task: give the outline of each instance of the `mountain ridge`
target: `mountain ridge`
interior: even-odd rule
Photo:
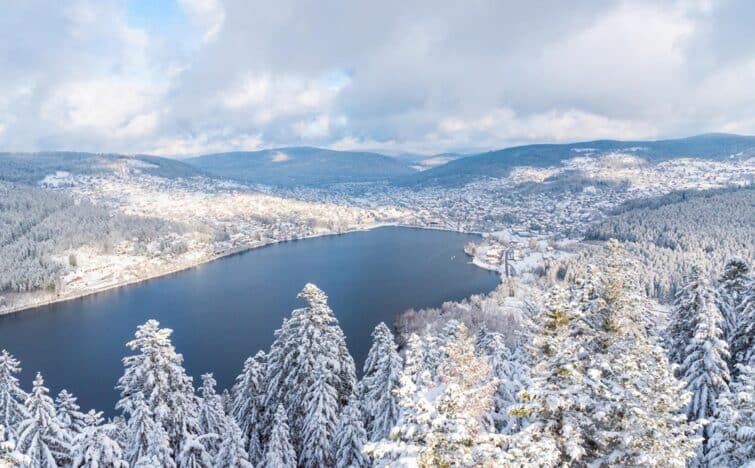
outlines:
[[[383,180],[390,180],[396,177],[410,174],[415,172],[407,163],[379,153],[355,151],[341,151],[305,146],[275,148],[256,151],[240,151],[209,154],[183,160],[189,164],[219,176],[251,183],[255,183],[284,186],[307,185],[324,185],[343,182],[373,182]]]

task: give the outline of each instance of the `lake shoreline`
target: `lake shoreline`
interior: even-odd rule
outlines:
[[[495,290],[500,283],[500,276],[474,266],[462,252],[464,245],[480,242],[480,236],[447,231],[395,226],[317,237],[305,242],[279,242],[265,249],[251,249],[243,255],[232,256],[241,249],[224,251],[225,259],[172,275],[73,301],[65,301],[0,317],[0,342],[22,362],[20,381],[29,383],[41,371],[54,394],[64,388],[77,396],[83,408],[95,408],[113,417],[118,394],[112,387],[123,374],[122,357],[133,353],[124,344],[131,341],[138,326],[153,319],[174,332],[171,336],[176,350],[182,354],[187,373],[195,377],[211,371],[220,388],[231,388],[246,358],[269,348],[281,323],[303,304],[297,296],[306,283],[316,284],[328,297],[328,303],[346,337],[348,347],[357,367],[361,367],[369,351],[372,331],[380,322],[391,324],[405,310],[432,308]],[[114,276],[111,281],[131,278]]]
[[[370,231],[382,228],[400,228],[441,231],[482,236],[486,233],[461,231],[435,226],[420,226],[395,223],[377,223],[369,226],[350,229],[345,231],[316,234],[296,238],[271,241],[255,245],[250,244],[225,250],[186,265],[182,265],[142,277],[113,284],[107,286],[84,291],[80,291],[70,294],[64,294],[51,299],[46,298],[0,311],[0,316],[10,315],[46,306],[75,300],[102,293],[143,283],[193,269],[221,259],[238,255],[254,250],[283,243]],[[478,268],[487,269],[471,260]]]

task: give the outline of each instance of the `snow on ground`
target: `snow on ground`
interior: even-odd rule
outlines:
[[[39,183],[40,186],[47,188],[58,188],[62,187],[71,186],[74,184],[74,179],[70,173],[66,171],[57,171],[53,174],[50,174],[44,177]]]

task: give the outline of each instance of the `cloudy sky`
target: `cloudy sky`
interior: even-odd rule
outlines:
[[[178,155],[290,145],[421,153],[485,150],[530,142],[552,142],[602,138],[663,138],[715,131],[755,134],[755,2],[746,1],[530,1],[383,0],[372,2],[305,0],[6,0],[0,16],[0,151],[71,150]]]

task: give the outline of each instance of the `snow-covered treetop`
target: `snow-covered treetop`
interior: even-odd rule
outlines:
[[[315,285],[311,283],[307,283],[302,290],[296,297],[307,302],[310,307],[314,307],[318,305],[323,305],[327,304],[327,295]]]

